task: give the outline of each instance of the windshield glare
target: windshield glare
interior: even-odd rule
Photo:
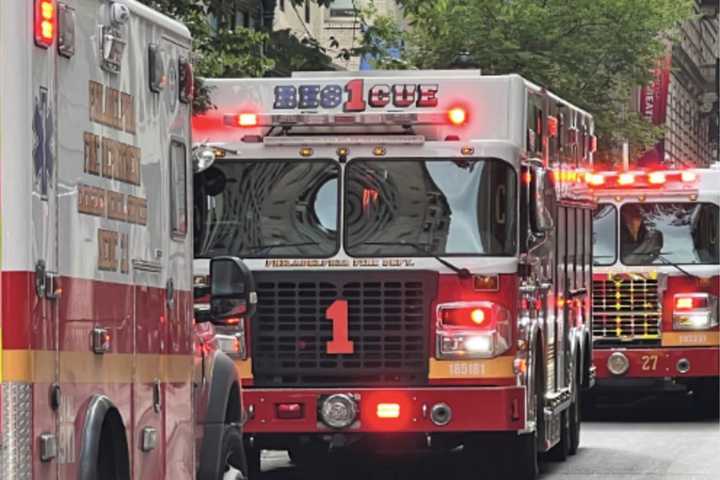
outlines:
[[[345,206],[346,250],[350,256],[501,255],[513,255],[516,249],[516,223],[515,214],[516,178],[514,170],[507,163],[493,159],[448,159],[444,160],[408,159],[356,159],[347,164],[345,176],[346,186]]]
[[[593,261],[594,265],[605,266],[614,264],[617,256],[616,252],[617,238],[616,234],[617,230],[617,211],[614,205],[602,204],[595,209],[593,216]]]
[[[673,263],[678,264],[719,264],[720,250],[718,243],[718,225],[720,221],[720,209],[717,205],[692,203],[629,203],[622,206],[620,210],[620,238],[622,262],[627,265],[653,265]]]
[[[195,257],[211,257],[219,255],[234,255],[245,258],[290,257],[330,257],[338,251],[337,219],[338,215],[338,186],[339,164],[331,160],[312,161],[291,159],[275,161],[220,161],[195,177]]]

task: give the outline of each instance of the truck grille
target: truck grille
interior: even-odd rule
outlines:
[[[252,323],[251,338],[254,386],[332,386],[371,384],[376,385],[412,385],[426,383],[429,351],[428,331],[431,303],[436,291],[437,276],[434,272],[256,272],[258,310]],[[326,318],[326,310],[338,299],[347,299],[349,338],[355,348],[352,354],[328,355],[326,345],[332,338],[333,322]]]
[[[593,319],[592,327],[595,346],[639,346],[660,345],[661,305],[657,280],[641,278],[624,278],[616,280],[610,279],[593,281]]]

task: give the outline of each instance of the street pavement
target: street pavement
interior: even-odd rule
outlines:
[[[720,480],[720,424],[717,419],[699,418],[691,400],[678,395],[655,398],[635,398],[639,403],[632,405],[604,405],[596,409],[583,424],[581,448],[577,454],[562,463],[543,462],[540,480],[616,480]],[[320,477],[329,479],[396,480],[450,480],[455,478],[465,480],[484,480],[482,473],[463,471],[459,466],[459,457],[457,453],[388,460],[371,458],[341,470],[315,469],[309,474],[291,464],[285,452],[272,451],[263,453],[263,480],[315,480]]]

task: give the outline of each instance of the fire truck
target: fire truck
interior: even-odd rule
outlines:
[[[211,324],[193,324],[192,277],[191,159],[190,155],[192,72],[189,62],[191,40],[187,28],[134,1],[56,0],[3,0],[0,4],[0,196],[2,231],[0,290],[0,478],[8,480],[53,479],[216,479],[239,473],[243,454],[239,384],[232,360],[215,349]]]
[[[226,254],[245,264],[257,292],[256,313],[223,332],[223,343],[235,356],[248,415],[245,431],[250,475],[258,471],[261,449],[286,449],[298,465],[327,465],[328,451],[391,453],[462,447],[471,466],[515,480],[537,477],[539,452],[560,460],[577,451],[580,431],[579,390],[592,384],[589,320],[591,271],[591,216],[594,200],[583,178],[591,169],[595,141],[592,116],[517,75],[483,76],[477,71],[449,71],[304,73],[281,79],[207,80],[214,108],[192,120],[197,153],[194,195],[196,284],[207,284],[208,258]]]
[[[720,216],[720,164],[713,168],[676,170],[596,172],[589,179],[598,203],[594,216],[593,334],[595,364],[598,371],[598,386],[608,387],[597,390],[608,393],[610,388],[672,389],[674,384],[684,386],[696,394],[705,411],[717,415],[720,366],[720,340],[718,302],[720,294],[720,249],[718,239]]]

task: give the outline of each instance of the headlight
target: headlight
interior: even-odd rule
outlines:
[[[439,304],[437,308],[437,350],[436,355],[439,359],[458,358],[489,358],[497,356],[507,351],[511,344],[511,325],[509,311],[500,305],[490,302],[480,301],[476,302],[459,302]]]
[[[686,293],[674,295],[673,328],[676,330],[706,330],[714,327],[718,325],[718,298],[707,293]]]

